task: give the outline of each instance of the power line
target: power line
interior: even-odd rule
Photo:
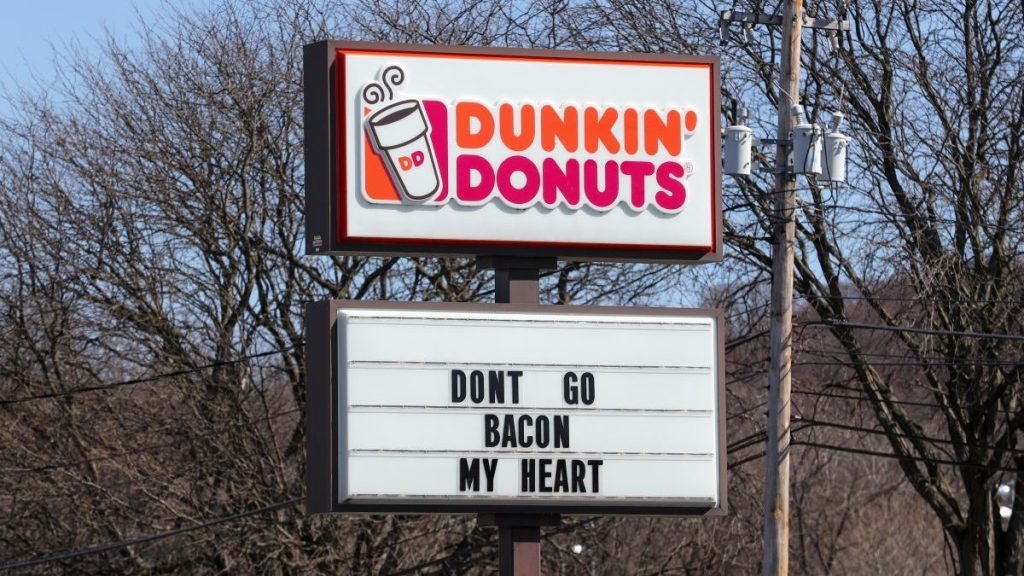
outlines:
[[[966,443],[958,443],[948,439],[897,432],[889,432],[882,430],[857,426],[846,424],[806,418],[798,418],[801,422],[805,422],[815,426],[820,426],[850,431],[859,432],[890,437],[895,437],[926,441],[927,442],[985,450],[1002,451],[1014,454],[1020,454],[1024,455],[1024,450],[1007,447],[1003,448],[989,445],[981,445]]]
[[[159,553],[164,557],[184,560],[179,554],[180,551],[198,546],[208,545],[216,540],[215,534],[197,538],[191,538],[175,544],[161,547]],[[106,565],[105,568],[114,572],[116,572],[108,565],[112,563],[121,563],[137,561],[137,558],[129,555],[117,555],[105,560]],[[189,563],[194,560],[197,555],[190,552]]]
[[[905,353],[865,352],[857,352],[861,356],[902,359],[919,364],[929,362],[961,362],[965,364],[996,365],[1009,365],[1024,364],[1024,358],[996,359],[979,359],[971,357],[953,356],[929,356],[915,357]],[[842,349],[824,349],[798,348],[793,352],[819,356],[836,355],[847,355],[849,351]]]
[[[28,474],[70,468],[97,462],[107,461],[134,455],[147,454],[174,447],[180,447],[183,442],[191,442],[220,435],[233,428],[247,425],[251,425],[273,420],[280,417],[300,411],[300,408],[292,408],[253,420],[242,422],[236,422],[218,427],[211,431],[184,439],[157,444],[148,445],[112,454],[108,454],[66,463],[46,465],[32,468],[14,468],[0,469],[0,474]]]
[[[1021,472],[1016,468],[1010,468],[991,466],[951,460],[946,460],[908,455],[899,455],[887,452],[882,452],[852,447],[842,446],[813,442],[793,440],[791,444],[795,446],[804,446],[850,453],[888,458],[902,460],[909,460],[925,462],[942,465],[946,465],[986,470],[1012,472]]]
[[[763,458],[765,455],[765,451],[761,451],[741,459],[728,464],[727,469],[731,470],[739,467],[747,463]]]
[[[846,300],[879,301],[902,302],[910,302],[961,303],[972,304],[976,303],[993,304],[1024,304],[1024,300],[998,299],[971,299],[949,298],[904,297],[863,296],[847,295],[834,296],[830,295],[826,296],[814,296],[806,299],[831,300],[837,299]]]
[[[735,441],[727,447],[727,453],[742,450],[758,444],[764,441],[766,437],[766,431],[760,431],[739,440]]]
[[[161,380],[190,374],[213,368],[232,365],[249,360],[281,354],[297,348],[304,345],[304,341],[281,349],[253,354],[226,361],[211,363],[191,368],[134,379],[92,386],[77,388],[70,390],[42,394],[11,399],[0,399],[0,406],[12,405],[36,401],[53,399],[85,393],[108,390],[129,386],[153,383]],[[731,340],[726,342],[724,347],[728,350],[769,334],[768,330]]]
[[[869,402],[875,402],[875,400],[865,396],[836,394],[832,393],[809,391],[802,391],[794,390],[793,394],[807,395],[840,399],[845,399]],[[941,409],[943,406],[936,403],[917,401],[889,399],[885,401],[897,405],[904,405],[937,408]],[[997,410],[997,412],[1006,414],[1015,415],[1019,413],[1016,411],[1008,410]]]
[[[5,571],[29,567],[48,563],[61,561],[147,543],[206,528],[248,517],[262,514],[293,506],[302,501],[305,497],[296,497],[285,501],[279,502],[260,508],[237,513],[212,519],[185,527],[96,546],[61,551],[34,558],[18,561],[0,566],[0,571]]]
[[[913,327],[906,327],[859,323],[819,321],[802,322],[800,326],[811,327],[816,326],[861,329],[922,334],[929,335],[963,337],[985,339],[1009,340],[1014,341],[1024,341],[1024,335],[1020,334],[992,333],[987,333],[963,331],[952,331]]]
[[[84,494],[95,492],[109,493],[114,490],[131,486],[136,487],[141,483],[153,480],[155,476],[151,475],[138,478],[129,478],[115,482],[103,483],[95,483],[78,481],[74,479],[63,482],[59,485],[81,488],[78,490],[67,490],[60,492],[48,492],[38,499],[24,498],[9,491],[5,493],[0,493],[0,498],[7,498],[13,503],[24,504],[52,504],[53,500],[61,498],[73,498],[81,500]],[[208,470],[212,464],[219,464],[231,461],[230,456],[222,456],[201,461],[190,461],[182,465],[177,466],[171,471],[160,475],[160,479],[170,483],[187,475],[196,473],[201,469]]]
[[[146,377],[73,389],[59,392],[55,392],[4,400],[0,400],[0,406],[11,405],[35,401],[53,399],[84,393],[108,390],[129,386],[153,383],[161,380],[190,374],[213,368],[234,365],[249,360],[282,354],[303,345],[301,343],[276,350],[259,353],[241,357],[231,360],[212,363],[199,366],[193,368],[164,373]]]
[[[875,402],[875,400],[865,396],[847,395],[823,392],[794,390],[794,394],[815,396],[839,399],[845,399],[870,402]],[[905,405],[938,408],[942,408],[940,404],[926,402],[903,400],[898,400],[888,399],[887,402],[899,405]]]
[[[725,347],[726,350],[730,350],[736,347],[757,339],[769,335],[768,329],[763,331],[737,338],[726,342]]]
[[[866,206],[858,206],[846,204],[840,204],[802,200],[802,204],[822,209],[847,210],[860,214],[870,214],[884,217],[876,223],[903,225],[903,216],[895,212],[889,212],[883,209],[877,209]],[[1004,230],[1011,233],[1024,233],[1024,227],[1018,227],[1010,225],[1002,225],[988,221],[975,223],[978,227],[991,234],[997,230]],[[925,216],[917,213],[915,217],[937,227],[948,225],[963,224],[955,219],[936,216]]]
[[[904,362],[886,361],[870,361],[870,366],[883,367],[920,367],[924,366],[945,367],[958,366],[962,367],[971,366],[1016,366],[1022,362],[1018,361],[1008,362],[962,361],[908,361]],[[792,363],[796,366],[823,366],[850,367],[853,361],[835,361],[831,362],[823,361],[799,361]]]
[[[755,411],[760,409],[764,409],[767,404],[767,400],[766,400],[749,407],[741,412],[727,415],[727,421],[733,419],[742,418],[750,414]]]

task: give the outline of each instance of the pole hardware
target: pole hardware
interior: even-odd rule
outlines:
[[[731,24],[742,24],[744,32],[744,39],[750,41],[747,32],[753,25],[783,26],[783,15],[726,10],[720,13],[720,39],[723,46],[730,38]],[[850,20],[831,18],[817,18],[804,15],[802,27],[806,28],[836,32],[841,31],[850,31]]]
[[[840,112],[832,112],[829,125],[806,121],[802,105],[793,105],[789,111],[795,121],[789,138],[761,138],[753,136],[750,128],[744,125],[745,116],[737,116],[737,123],[723,129],[723,155],[724,173],[733,176],[749,176],[753,171],[795,175],[799,174],[822,183],[843,183],[846,179],[847,151],[851,138],[839,131],[845,115]],[[753,152],[762,146],[776,146],[778,150],[786,154],[786,165],[772,168],[764,165],[754,166],[755,160],[764,157]]]

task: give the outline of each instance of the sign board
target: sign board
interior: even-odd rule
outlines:
[[[448,304],[444,305],[337,302],[310,309],[311,331],[323,330],[333,321],[334,364],[311,356],[309,435],[317,448],[310,453],[310,508],[315,511],[528,511],[700,514],[725,510],[725,455],[721,315],[716,311],[661,309]],[[307,342],[319,341],[312,331]]]
[[[307,253],[522,255],[605,260],[708,261],[721,259],[720,141],[718,59],[711,57],[414,46],[324,42],[307,46],[304,63],[307,209]]]

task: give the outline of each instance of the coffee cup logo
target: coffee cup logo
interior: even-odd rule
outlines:
[[[491,102],[465,97],[452,99],[419,93],[416,98],[396,96],[396,88],[405,80],[405,72],[397,65],[380,67],[377,78],[361,86],[361,119],[358,130],[362,153],[359,173],[362,199],[372,204],[440,207],[452,202],[465,207],[477,207],[497,201],[514,210],[526,210],[538,204],[547,209],[610,211],[624,207],[637,213],[651,209],[667,214],[683,212],[687,204],[687,180],[695,173],[695,164],[687,158],[687,139],[696,133],[701,121],[695,108],[656,107],[518,99]]]
[[[369,82],[362,91],[363,100],[370,106],[384,103],[383,107],[372,112],[365,122],[365,128],[374,151],[382,159],[392,183],[404,200],[414,202],[427,201],[437,195],[441,188],[441,181],[431,141],[429,137],[430,127],[423,110],[422,102],[415,99],[395,100],[394,88],[403,83],[405,75],[400,66],[388,66],[380,74],[381,82]]]

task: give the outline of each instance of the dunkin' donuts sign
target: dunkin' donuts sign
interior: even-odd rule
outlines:
[[[720,256],[720,194],[717,59],[640,55],[513,51],[428,52],[417,47],[322,44],[307,48],[307,84],[311,78],[309,48],[323,51],[325,85],[314,95],[307,86],[307,131],[324,126],[309,126],[311,99],[326,97],[327,114],[318,115],[334,129],[320,134],[333,143],[334,170],[311,175],[307,164],[307,179],[314,206],[326,208],[319,216],[308,214],[310,252],[513,254],[533,254],[585,259],[717,260]],[[307,132],[307,157],[312,139]]]

